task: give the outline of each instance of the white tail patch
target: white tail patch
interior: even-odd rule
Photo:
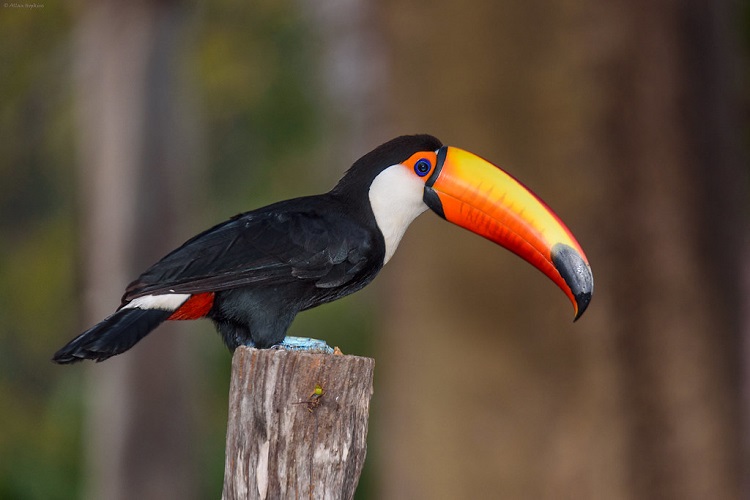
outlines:
[[[190,298],[190,294],[162,294],[158,295],[149,295],[137,297],[121,308],[126,309],[132,308],[164,310],[167,311],[175,311]]]

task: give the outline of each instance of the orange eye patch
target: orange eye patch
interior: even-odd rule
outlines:
[[[421,152],[418,152],[414,154],[403,163],[403,165],[412,171],[417,176],[423,178],[429,176],[434,169],[437,161],[437,156],[435,152],[431,151],[425,151]]]

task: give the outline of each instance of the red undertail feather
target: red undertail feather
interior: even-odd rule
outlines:
[[[205,317],[212,308],[214,300],[214,292],[208,292],[206,293],[194,294],[177,309],[167,320],[191,320]]]

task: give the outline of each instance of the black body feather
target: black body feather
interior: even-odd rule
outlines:
[[[230,349],[249,343],[262,348],[281,342],[294,317],[298,312],[339,298],[359,290],[373,279],[382,266],[385,249],[383,239],[376,228],[373,215],[364,210],[356,211],[330,193],[325,195],[293,199],[239,215],[193,238],[151,267],[127,288],[123,304],[143,295],[170,293],[215,293],[214,305],[208,315],[215,323]]]
[[[119,310],[88,330],[81,334],[55,353],[52,360],[63,365],[88,359],[92,359],[98,362],[128,350],[171,315],[171,311],[155,310],[144,310],[136,308]]]

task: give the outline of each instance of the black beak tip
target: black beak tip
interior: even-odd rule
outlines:
[[[578,320],[586,310],[591,300],[593,292],[593,275],[589,266],[575,249],[565,244],[558,243],[551,249],[551,255],[553,263],[560,274],[570,289],[575,299],[577,307],[577,313],[573,321]]]
[[[580,293],[575,295],[575,298],[577,306],[577,313],[574,319],[574,322],[578,320],[583,314],[587,308],[591,300],[592,294],[590,291],[585,293]]]

